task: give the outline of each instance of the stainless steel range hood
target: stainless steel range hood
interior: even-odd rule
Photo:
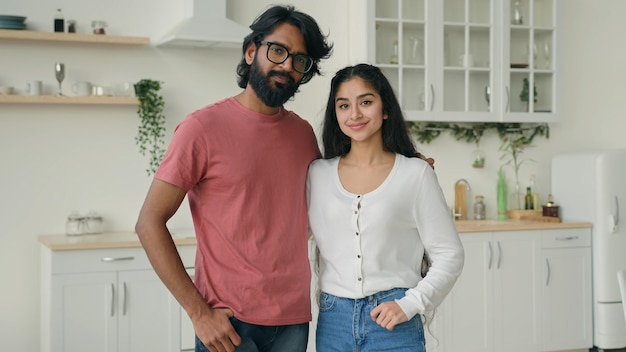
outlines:
[[[251,32],[248,28],[233,21],[227,18],[226,13],[226,0],[187,0],[186,5],[186,19],[182,21],[166,34],[162,39],[157,42],[157,46],[167,46],[171,45],[193,47],[221,47],[240,48],[243,42],[243,38]]]

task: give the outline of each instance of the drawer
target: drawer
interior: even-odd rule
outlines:
[[[45,260],[49,260],[48,264],[51,270],[51,274],[77,273],[119,271],[153,269],[143,248],[141,247],[135,247],[131,248],[120,248],[58,251],[51,251]],[[195,250],[196,246],[177,246],[185,267],[194,267]]]
[[[542,231],[541,240],[542,248],[556,248],[579,247],[591,247],[591,229],[587,228],[581,228],[579,229],[566,229],[546,230]]]

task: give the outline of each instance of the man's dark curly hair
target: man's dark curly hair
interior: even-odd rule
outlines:
[[[245,52],[250,43],[254,43],[258,47],[260,43],[265,37],[273,32],[277,26],[283,23],[288,23],[298,28],[304,37],[307,53],[313,60],[313,64],[311,68],[303,77],[300,84],[304,84],[311,80],[316,74],[320,74],[320,69],[319,64],[320,60],[329,58],[332,53],[333,44],[326,41],[327,37],[323,35],[316,21],[309,15],[296,10],[293,6],[284,6],[278,5],[270,8],[256,18],[249,28],[253,31],[244,38],[242,49],[242,58],[237,67],[238,82],[239,88],[245,88],[249,80],[251,67],[245,60]]]

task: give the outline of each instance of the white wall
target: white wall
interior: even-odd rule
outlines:
[[[106,230],[127,231],[132,229],[150,180],[146,175],[147,160],[139,154],[134,141],[138,122],[134,107],[54,105],[2,105],[0,111],[0,274],[2,281],[0,305],[0,350],[34,351],[39,349],[39,259],[37,235],[63,233],[65,218],[71,210],[96,210],[104,216]],[[626,48],[617,42],[619,34],[626,32],[626,23],[619,16],[626,12],[626,1],[604,0],[601,7],[590,0],[568,0],[563,8],[561,53],[559,59],[563,122],[552,125],[550,140],[539,139],[527,155],[537,161],[520,172],[524,182],[531,173],[537,175],[537,188],[544,202],[549,189],[549,160],[557,152],[597,148],[626,148],[626,140],[622,135],[625,126],[626,105],[620,100],[623,90],[619,77],[625,77]],[[239,50],[203,50],[142,47],[137,48],[105,47],[78,44],[30,43],[0,41],[0,85],[11,85],[23,90],[27,81],[41,78],[50,92],[56,85],[53,72],[53,62],[65,62],[67,68],[66,89],[79,79],[109,85],[146,78],[163,80],[169,138],[176,124],[190,111],[239,91],[235,81],[235,66],[240,58]],[[91,19],[103,19],[109,22],[108,34],[156,36],[183,17],[183,3],[163,0],[108,1],[78,0],[0,0],[0,13],[25,15],[30,29],[50,31],[55,8],[61,7],[67,19],[77,19],[80,31],[88,31]],[[309,120],[318,130],[330,79],[335,71],[354,60],[347,48],[359,46],[349,42],[349,16],[355,9],[348,7],[348,0],[293,0],[296,7],[312,15],[336,45],[334,57],[321,65],[326,75],[307,84],[288,106]],[[485,169],[471,169],[471,152],[474,147],[445,136],[419,149],[437,160],[436,169],[446,197],[452,201],[454,180],[462,177],[469,180],[474,194],[485,194],[489,217],[495,218],[495,175],[499,165],[498,138],[487,136],[480,147],[488,154]],[[228,4],[230,17],[246,25],[272,1],[230,0]],[[172,227],[191,227],[188,211],[185,207],[170,223]]]

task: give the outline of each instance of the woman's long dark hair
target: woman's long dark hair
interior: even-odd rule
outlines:
[[[322,138],[324,150],[324,158],[329,159],[347,154],[351,148],[351,140],[340,129],[335,110],[335,100],[337,92],[341,84],[353,78],[358,77],[375,89],[381,98],[383,106],[383,112],[389,117],[382,122],[382,134],[383,146],[386,151],[402,154],[407,157],[416,157],[418,154],[408,132],[400,105],[388,80],[377,66],[366,64],[358,64],[358,65],[346,67],[338,71],[331,81],[331,86],[323,123]]]
[[[321,31],[316,21],[309,15],[296,10],[293,6],[285,6],[277,5],[268,9],[256,18],[249,28],[253,31],[244,38],[242,49],[242,58],[237,67],[238,82],[239,88],[245,88],[249,80],[251,66],[246,63],[245,56],[245,52],[250,43],[254,43],[258,47],[260,43],[265,37],[273,32],[277,26],[283,23],[288,23],[298,28],[303,36],[306,47],[307,53],[313,60],[313,64],[310,70],[301,79],[300,84],[304,84],[310,81],[316,74],[320,74],[319,62],[323,59],[329,58],[332,54],[333,44],[326,42],[327,38]]]

